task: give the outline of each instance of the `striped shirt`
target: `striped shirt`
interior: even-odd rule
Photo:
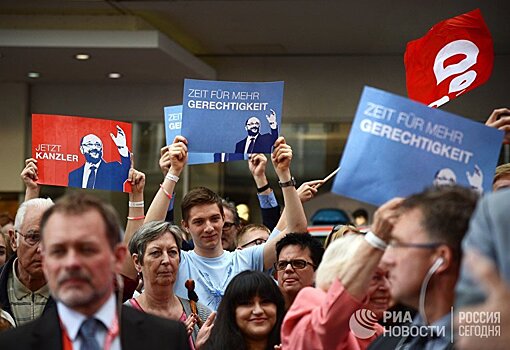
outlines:
[[[50,295],[48,285],[46,284],[37,291],[33,292],[26,287],[18,278],[15,267],[17,263],[17,259],[12,266],[12,273],[8,275],[7,288],[8,296],[14,318],[18,327],[33,320],[41,316]]]

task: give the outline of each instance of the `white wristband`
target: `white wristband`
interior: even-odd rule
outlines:
[[[169,174],[169,173],[164,177],[167,179],[176,183],[179,181],[179,177],[175,175]]]
[[[143,208],[144,206],[144,201],[135,202],[129,201],[128,203],[129,207],[134,208]]]
[[[388,245],[384,240],[383,240],[372,232],[373,231],[368,231],[365,235],[365,239],[372,247],[385,251]]]

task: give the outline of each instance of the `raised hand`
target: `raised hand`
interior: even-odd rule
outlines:
[[[176,136],[172,145],[168,146],[168,150],[170,159],[170,167],[169,172],[173,175],[179,176],[187,162],[188,158],[187,140],[182,136]]]
[[[160,151],[160,155],[159,166],[164,176],[167,174],[171,166],[170,157],[169,146],[164,146]]]
[[[284,137],[279,137],[276,141],[274,145],[274,149],[272,154],[271,159],[276,172],[281,181],[286,181],[290,180],[290,165],[292,158],[292,149],[290,145],[286,144]],[[282,175],[284,177],[288,174],[288,179],[282,179]]]
[[[400,206],[404,199],[396,197],[390,200],[379,207],[376,211],[374,215],[374,220],[371,226],[371,230],[380,238],[387,242],[390,240],[393,227],[397,219],[398,219]]]
[[[306,202],[313,198],[316,194],[318,190],[318,187],[325,181],[323,180],[314,180],[306,182],[305,182],[297,189],[298,195],[302,203]]]
[[[128,175],[128,180],[131,184],[132,186],[132,193],[135,194],[143,194],[145,183],[145,174],[133,168],[131,168]]]
[[[25,167],[20,174],[21,178],[25,184],[26,187],[33,190],[37,190],[39,185],[37,183],[38,179],[38,175],[37,160],[33,158],[29,158],[25,160]]]
[[[506,144],[510,144],[510,109],[506,108],[502,108],[498,109],[495,109],[491,114],[485,123],[487,126],[496,128],[505,132],[503,143]]]
[[[249,157],[248,166],[249,164],[249,169],[253,176],[260,176],[265,175],[266,168],[267,162],[267,157],[263,154],[251,154]]]

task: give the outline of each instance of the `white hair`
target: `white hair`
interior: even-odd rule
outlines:
[[[47,209],[55,204],[50,198],[35,198],[24,202],[20,205],[17,211],[14,224],[15,233],[16,241],[16,245],[19,246],[20,235],[18,235],[16,231],[20,231],[24,221],[27,210],[30,206],[31,209],[32,207],[36,208]]]
[[[333,241],[326,249],[321,262],[316,272],[316,286],[322,290],[327,291],[335,279],[339,277],[344,270],[349,269],[349,263],[358,258],[356,254],[364,239],[364,236],[359,234],[352,234],[343,236]]]

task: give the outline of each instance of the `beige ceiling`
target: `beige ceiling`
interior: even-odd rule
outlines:
[[[21,1],[1,0],[0,8],[0,82],[30,81],[25,75],[30,71],[39,71],[42,77],[32,83],[47,82],[97,83],[107,80],[106,75],[113,71],[122,72],[124,81],[164,83],[179,82],[185,77],[215,79],[215,68],[207,63],[210,58],[225,56],[326,56],[365,55],[402,56],[408,41],[423,36],[432,25],[442,20],[477,8],[481,9],[493,37],[496,55],[508,55],[510,51],[510,1],[408,0],[379,1],[375,0],[339,1],[310,0],[306,1],[237,0],[227,1],[202,0],[148,1]],[[78,62],[71,57],[77,52],[88,52],[93,58],[86,62]]]

